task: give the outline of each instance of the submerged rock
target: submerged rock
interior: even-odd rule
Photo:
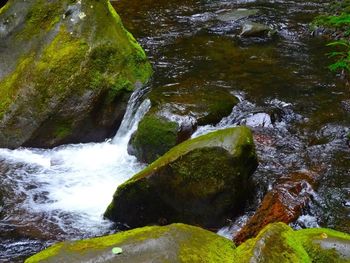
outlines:
[[[296,172],[289,176],[284,178],[282,177],[273,189],[265,195],[258,209],[234,238],[235,243],[239,244],[250,238],[254,237],[267,225],[274,222],[283,222],[288,224],[297,220],[302,213],[302,210],[309,204],[311,200],[312,186],[315,186],[318,176],[316,173],[305,171],[299,171],[301,172]]]
[[[139,124],[137,131],[132,137],[129,143],[128,153],[136,156],[142,162],[150,163],[158,158],[168,151],[173,147],[189,138],[196,129],[198,125],[216,124],[224,117],[230,114],[234,106],[238,103],[238,99],[228,91],[224,89],[216,87],[200,87],[183,85],[185,86],[181,86],[165,87],[151,92],[149,96],[152,106],[150,110]]]
[[[141,85],[148,80],[152,71],[144,52],[131,35],[124,28],[119,17],[107,0],[101,1],[86,0],[82,1],[56,0],[52,1],[35,0],[9,1],[0,11],[0,147],[14,148],[20,146],[50,147],[65,143],[72,143],[104,140],[105,138],[113,135],[123,116],[129,96],[136,85]]]
[[[311,262],[325,263],[332,262],[349,262],[350,258],[350,235],[332,230],[320,228],[318,229],[309,229],[294,231],[284,223],[275,223],[267,226],[262,230],[256,238],[247,240],[235,250],[235,262],[288,262],[293,263],[298,262],[302,263]]]
[[[106,217],[116,222],[125,223],[131,227],[137,227],[150,224],[180,222],[188,223],[208,227],[219,227],[226,223],[226,219],[242,210],[253,191],[251,176],[257,166],[257,159],[251,132],[247,127],[237,127],[218,131],[190,140],[186,141],[172,149],[152,164],[123,184],[119,186],[115,193],[112,201],[105,213]]]
[[[268,36],[266,35],[272,34],[272,32],[271,28],[263,24],[258,23],[249,21],[242,25],[242,30],[240,34],[240,36],[245,37],[259,37]]]
[[[124,232],[113,235],[85,240],[59,243],[33,256],[25,261],[26,263],[43,262],[73,262],[128,262],[132,263],[145,262],[231,262],[234,254],[234,244],[229,240],[210,232],[197,227],[180,224],[172,224],[172,225],[160,227],[145,227]]]

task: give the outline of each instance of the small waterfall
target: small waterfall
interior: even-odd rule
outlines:
[[[108,232],[110,228],[110,222],[102,219],[102,214],[110,202],[117,187],[143,168],[142,164],[138,163],[135,157],[128,155],[127,150],[127,145],[131,135],[135,131],[140,120],[148,110],[150,106],[150,101],[146,100],[141,103],[142,96],[146,93],[144,89],[137,89],[130,98],[126,112],[119,130],[113,139],[100,143],[94,143],[65,145],[49,150],[40,149],[24,148],[14,150],[0,149],[0,162],[4,175],[0,178],[1,184],[11,197],[6,213],[6,224],[14,226],[20,225],[41,232],[43,236],[50,236],[57,231],[62,238],[78,238],[103,234]]]
[[[136,130],[138,123],[149,109],[151,105],[148,99],[142,101],[142,97],[148,92],[147,88],[145,89],[141,87],[135,90],[131,96],[129,100],[125,115],[119,128],[118,131],[113,140],[113,144],[119,139],[124,137],[128,137]]]

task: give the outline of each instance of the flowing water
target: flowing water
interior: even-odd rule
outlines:
[[[280,176],[299,170],[317,172],[320,177],[320,186],[313,195],[313,201],[293,227],[327,226],[350,233],[350,159],[347,135],[350,131],[350,110],[349,87],[326,68],[331,62],[324,54],[330,51],[325,47],[326,41],[320,37],[311,36],[308,24],[316,14],[326,6],[327,1],[286,1],[282,0],[258,1],[251,0],[233,1],[226,0],[204,1],[187,0],[173,1],[131,1],[121,0],[112,2],[128,30],[132,32],[146,51],[155,69],[155,75],[148,88],[165,96],[167,87],[185,86],[191,89],[199,86],[210,89],[225,88],[240,99],[240,103],[233,109],[232,113],[215,126],[199,127],[194,136],[225,127],[245,124],[253,128],[260,164],[254,176],[259,186],[258,196],[246,213],[237,219],[231,219],[236,223],[220,232],[224,235],[236,231],[254,211],[262,196]],[[115,137],[107,142],[75,145],[65,145],[51,150],[35,149],[0,150],[0,190],[5,200],[4,215],[0,222],[0,261],[19,262],[24,258],[59,240],[75,239],[111,233],[115,227],[108,221],[102,220],[102,214],[110,201],[117,186],[144,167],[135,158],[127,154],[127,143],[139,120],[149,107],[149,101],[144,99],[146,90],[136,90],[131,99],[123,122]],[[246,38],[240,37],[240,28],[247,20],[266,24],[276,32],[272,36]]]

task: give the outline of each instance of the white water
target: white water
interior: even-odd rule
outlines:
[[[128,155],[127,150],[128,141],[131,135],[136,129],[139,121],[148,110],[151,104],[147,99],[138,107],[143,90],[137,90],[133,94],[128,104],[128,108],[123,121],[117,134],[113,139],[102,143],[95,143],[67,145],[48,150],[23,148],[15,150],[0,149],[0,159],[15,167],[7,176],[6,180],[10,181],[15,195],[24,197],[20,205],[28,214],[44,214],[49,221],[54,222],[65,232],[69,232],[73,229],[84,232],[88,228],[89,233],[99,233],[104,226],[109,226],[108,222],[103,220],[102,215],[112,199],[113,194],[117,187],[144,167],[132,156]]]

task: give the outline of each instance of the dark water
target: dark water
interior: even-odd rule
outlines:
[[[298,170],[313,171],[319,173],[320,183],[313,205],[304,213],[313,217],[312,223],[350,233],[350,159],[347,135],[349,131],[350,117],[349,87],[333,73],[329,72],[327,67],[331,62],[325,55],[328,51],[325,38],[312,36],[309,24],[315,16],[324,9],[330,1],[160,1],[121,1],[113,2],[125,25],[140,42],[148,54],[155,69],[154,79],[151,84],[153,93],[172,85],[185,86],[190,89],[200,85],[208,88],[224,87],[236,94],[243,95],[244,101],[235,109],[228,123],[247,123],[253,125],[256,136],[261,139],[256,141],[261,164],[255,175],[256,180],[267,188],[279,177]],[[239,36],[242,24],[249,20],[268,25],[277,32],[275,36],[258,38],[243,38]],[[258,9],[257,14],[236,21],[221,18],[227,14],[239,8]],[[268,127],[262,118],[272,110],[279,115],[277,122]],[[310,222],[300,222],[301,225],[310,224]]]
[[[327,5],[327,1],[194,1],[190,0],[184,1],[133,1],[122,0],[112,2],[122,19],[126,28],[131,31],[146,51],[154,67],[155,75],[150,84],[151,92],[165,97],[168,90],[179,87],[178,92],[199,87],[209,89],[226,88],[242,100],[233,110],[232,114],[220,123],[219,127],[245,123],[251,126],[255,135],[260,165],[254,176],[260,188],[257,198],[246,213],[251,214],[257,207],[259,200],[271,185],[281,176],[300,170],[318,172],[320,184],[311,204],[304,212],[307,220],[300,220],[295,227],[316,225],[333,228],[350,233],[350,159],[347,135],[350,131],[350,104],[349,87],[326,68],[331,62],[325,55],[329,50],[325,47],[326,39],[311,36],[308,23]],[[37,188],[41,191],[31,196],[34,206],[53,202],[41,184],[48,183],[32,180],[30,176],[43,174],[36,165],[25,165],[21,162],[15,163],[0,158],[0,170],[3,176],[1,189],[7,201],[12,200],[7,208],[12,215],[6,214],[0,223],[0,262],[20,262],[28,256],[59,240],[76,239],[108,233],[112,229],[107,227],[83,229],[69,226],[74,224],[74,210],[57,210],[54,214],[34,213],[16,206],[28,199],[27,192]],[[245,38],[239,36],[242,25],[249,20],[270,26],[276,32],[270,36]],[[256,14],[236,21],[226,19],[238,8],[255,10]],[[216,127],[200,127],[199,132],[205,132]],[[38,149],[39,156],[54,155]],[[14,184],[17,191],[11,190]]]

